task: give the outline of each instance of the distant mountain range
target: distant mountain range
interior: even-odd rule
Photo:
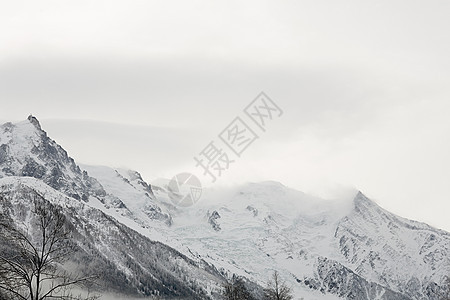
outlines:
[[[222,287],[233,275],[243,277],[254,296],[259,297],[272,271],[277,270],[292,288],[296,299],[376,299],[397,300],[418,299],[444,300],[450,289],[445,283],[450,276],[450,233],[391,214],[357,191],[346,201],[330,201],[307,195],[276,182],[253,183],[226,189],[205,190],[202,201],[190,207],[175,207],[170,200],[167,191],[168,180],[159,179],[150,185],[136,171],[94,166],[78,165],[61,146],[47,136],[35,117],[29,116],[27,120],[15,124],[7,123],[0,126],[0,210],[14,222],[23,222],[23,212],[29,210],[32,194],[39,193],[47,201],[61,209],[77,232],[72,243],[77,250],[71,262],[82,272],[101,270],[101,290],[129,296],[145,296],[158,295],[171,299],[220,299]]]

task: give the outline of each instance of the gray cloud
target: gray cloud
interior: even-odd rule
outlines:
[[[449,229],[448,212],[449,150],[450,74],[449,3],[440,1],[425,4],[403,0],[366,3],[358,1],[337,2],[259,1],[214,3],[205,1],[175,1],[130,3],[125,1],[60,3],[27,1],[27,5],[10,2],[0,10],[0,26],[8,29],[0,31],[0,119],[7,121],[22,120],[31,112],[39,118],[44,128],[78,160],[87,163],[128,166],[142,171],[149,180],[193,165],[192,158],[230,122],[262,89],[286,111],[223,178],[223,183],[275,179],[304,190],[331,185],[354,185],[398,213]]]

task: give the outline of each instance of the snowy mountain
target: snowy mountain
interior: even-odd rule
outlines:
[[[8,123],[0,126],[0,189],[2,197],[2,212],[7,211],[14,222],[27,199],[17,195],[37,192],[45,196],[45,200],[64,209],[71,223],[78,224],[80,256],[93,257],[98,264],[117,275],[114,280],[128,278],[122,289],[131,295],[150,294],[150,286],[168,297],[209,298],[217,299],[224,280],[235,275],[245,277],[257,290],[264,286],[273,271],[277,270],[293,289],[296,299],[427,299],[440,300],[448,291],[444,281],[450,276],[450,234],[421,223],[404,219],[385,210],[359,192],[339,201],[326,200],[304,194],[274,182],[251,183],[233,188],[205,190],[202,200],[191,207],[180,208],[173,205],[167,194],[167,180],[158,179],[149,185],[138,172],[106,167],[77,165],[58,144],[48,137],[34,117],[30,116],[26,121],[15,124]],[[152,274],[152,280],[145,281],[145,289],[134,283],[144,280],[143,274]],[[176,294],[170,285],[180,287]],[[106,287],[110,279],[104,279]]]
[[[279,270],[290,283],[298,295],[304,295],[307,300],[317,296],[305,294],[305,288],[350,299],[441,299],[447,292],[444,284],[450,273],[450,234],[422,223],[406,220],[386,211],[359,192],[346,201],[328,201],[312,197],[273,182],[264,182],[256,184],[249,184],[224,193],[214,192],[207,193],[203,201],[191,211],[184,210],[182,214],[174,217],[174,231],[180,239],[185,236],[184,242],[199,253],[209,253],[205,260],[219,267],[247,277],[263,285],[272,270]],[[155,191],[157,197],[166,197]],[[211,225],[211,215],[214,221]]]
[[[95,178],[89,176],[87,172],[81,169],[62,147],[48,137],[46,132],[42,130],[38,120],[30,115],[27,120],[16,124],[6,123],[0,127],[0,177],[11,176],[33,177],[42,181],[51,187],[72,198],[86,202],[91,196],[99,201],[107,208],[111,207],[120,210],[122,214],[128,214],[132,218],[132,213],[125,205],[117,194],[107,193]],[[153,202],[149,201],[146,206],[151,218],[170,223],[170,215],[166,214]],[[137,185],[143,180],[139,180],[140,174],[129,174]],[[147,189],[147,198],[151,199],[152,195],[151,187],[142,186]]]
[[[158,225],[166,227],[171,224],[171,217],[162,211],[156,204],[150,187],[143,182],[138,173],[134,172],[127,173],[127,178],[119,177],[129,194],[122,194],[116,191],[117,195],[107,192],[98,181],[80,169],[64,150],[46,135],[35,118],[30,116],[27,121],[14,124],[8,123],[0,126],[0,214],[2,218],[19,225],[29,222],[32,211],[32,201],[37,197],[41,202],[58,207],[73,228],[73,248],[77,250],[69,262],[82,273],[100,275],[100,285],[103,291],[130,296],[143,296],[158,295],[171,298],[206,299],[218,294],[225,280],[221,274],[212,266],[200,259],[191,259],[169,246],[150,239],[118,221],[113,215],[130,222],[139,229],[151,220]],[[133,213],[119,197],[124,196],[127,203],[133,208],[131,199],[138,200],[130,191],[138,187],[142,192],[143,215]]]

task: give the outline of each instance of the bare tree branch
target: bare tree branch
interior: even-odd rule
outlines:
[[[96,277],[81,277],[65,272],[57,271],[61,266],[73,253],[69,245],[71,234],[70,227],[65,217],[56,206],[45,200],[43,196],[34,191],[30,191],[32,210],[30,217],[29,224],[15,224],[11,219],[4,215],[0,215],[0,240],[5,242],[5,249],[0,252],[0,293],[8,296],[8,299],[31,300],[59,299],[68,300],[96,299],[96,296],[81,297],[72,295],[71,290],[74,286],[93,281]]]
[[[291,288],[281,279],[279,274],[276,270],[272,275],[272,279],[268,282],[267,287],[264,291],[265,297],[268,300],[289,300],[293,299]]]

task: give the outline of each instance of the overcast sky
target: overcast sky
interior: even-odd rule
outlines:
[[[262,90],[271,97],[285,112],[269,124],[267,129],[223,175],[216,184],[220,185],[263,180],[275,180],[302,191],[326,195],[343,187],[356,187],[388,210],[450,231],[450,61],[449,57],[450,1],[440,1],[143,1],[0,1],[0,121],[23,120],[31,113],[39,119],[43,128],[79,162],[138,169],[149,182],[158,177],[170,177],[179,171],[195,171],[194,157],[228,125]],[[200,178],[208,186],[208,177]]]

